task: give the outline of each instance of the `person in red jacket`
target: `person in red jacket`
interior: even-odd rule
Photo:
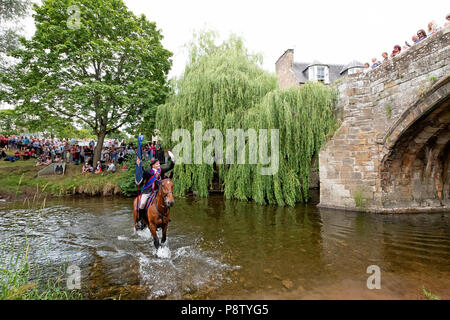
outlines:
[[[29,149],[26,149],[24,153],[23,154],[23,160],[29,160],[31,157],[31,153]]]

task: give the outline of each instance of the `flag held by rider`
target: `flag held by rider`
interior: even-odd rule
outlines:
[[[135,181],[137,185],[141,184],[141,183],[143,179],[143,167],[142,146],[142,142],[144,139],[144,135],[141,134],[138,139],[137,155],[137,159],[135,167]]]

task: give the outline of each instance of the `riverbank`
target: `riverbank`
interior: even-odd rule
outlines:
[[[58,197],[70,195],[103,196],[122,195],[123,193],[119,185],[120,180],[126,175],[126,172],[120,170],[115,173],[91,174],[81,174],[82,165],[68,164],[64,175],[38,177],[37,174],[44,166],[35,167],[36,160],[20,160],[13,163],[5,161],[0,161],[0,199],[5,201],[24,200],[34,200],[51,197]]]

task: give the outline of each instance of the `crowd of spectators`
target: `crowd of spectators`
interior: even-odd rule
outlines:
[[[381,61],[376,58],[372,58],[372,62],[371,64],[367,62],[364,65],[364,72],[367,72],[376,68],[385,62],[386,62],[398,55],[402,54],[410,48],[436,33],[441,29],[435,21],[428,22],[427,31],[423,29],[418,30],[411,38],[412,43],[410,44],[407,40],[403,46],[403,47],[397,44],[393,48],[393,50],[389,56],[389,52],[383,52]],[[450,26],[450,14],[446,14],[446,21],[444,27]]]
[[[136,148],[130,140],[128,143],[124,140],[120,142],[116,139],[106,141],[103,146],[101,152],[100,160],[94,165],[93,161],[96,144],[95,140],[85,141],[81,141],[55,138],[51,139],[29,136],[6,136],[0,135],[0,159],[13,162],[20,160],[25,160],[36,159],[36,166],[44,166],[54,163],[65,163],[77,165],[83,164],[82,173],[115,173],[118,167],[124,170],[128,169],[126,161],[130,156],[136,153]],[[168,155],[157,142],[152,142],[143,146],[143,156],[145,160],[158,159],[162,165],[168,161]],[[15,152],[10,156],[6,155],[5,148]]]

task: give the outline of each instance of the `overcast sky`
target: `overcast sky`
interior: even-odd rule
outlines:
[[[251,52],[263,54],[263,66],[267,71],[275,72],[275,62],[286,49],[293,48],[295,61],[302,62],[310,62],[318,60],[324,63],[345,64],[353,60],[358,60],[363,63],[370,62],[373,57],[381,58],[381,53],[385,51],[390,53],[396,44],[403,46],[405,39],[411,43],[411,36],[422,28],[426,30],[429,21],[434,20],[441,26],[445,23],[445,15],[450,12],[450,2],[442,0],[420,1],[379,0],[375,1],[359,0],[311,0],[305,1],[281,0],[124,0],[129,8],[136,14],[144,13],[150,21],[154,21],[164,36],[163,45],[173,53],[173,67],[169,76],[173,77],[182,74],[187,60],[187,53],[183,46],[191,40],[194,31],[209,29],[217,31],[223,40],[233,33],[242,36]],[[27,36],[31,36],[34,31],[34,24],[31,18],[26,21]]]
[[[143,13],[161,29],[165,38],[162,44],[174,53],[171,76],[178,76],[183,72],[187,57],[183,45],[191,39],[194,30],[211,29],[218,31],[222,38],[227,38],[230,33],[242,35],[250,51],[261,53],[264,59],[263,67],[269,71],[275,72],[274,63],[286,49],[294,48],[295,61],[311,62],[317,60],[326,63],[340,63],[344,64],[356,59],[362,62],[368,62],[374,57],[381,59],[381,52],[386,51],[391,52],[395,44],[403,45],[405,40],[411,41],[411,36],[420,28],[426,29],[428,21],[434,20],[440,25],[444,25],[446,13],[450,13],[450,2],[442,0],[420,1],[379,0],[375,1],[355,0],[311,0],[307,1],[281,0],[165,0],[125,0],[129,8],[137,14]]]

